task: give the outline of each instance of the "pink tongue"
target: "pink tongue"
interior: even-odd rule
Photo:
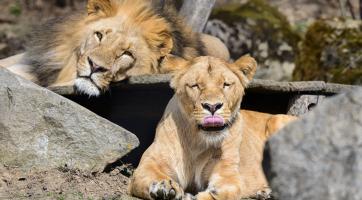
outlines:
[[[207,116],[209,117],[205,117],[203,121],[203,126],[206,127],[217,127],[224,126],[224,119],[219,116]]]

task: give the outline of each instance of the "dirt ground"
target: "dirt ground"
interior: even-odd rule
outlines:
[[[127,189],[129,181],[128,177],[124,175],[129,173],[129,168],[125,167],[118,167],[110,172],[108,173],[92,174],[88,174],[78,171],[63,169],[58,169],[40,172],[31,172],[25,173],[20,170],[14,169],[10,169],[6,167],[0,167],[0,200],[15,199],[46,199],[64,200],[71,199],[80,200],[87,199],[85,200],[99,199],[110,200],[123,199],[121,200],[134,199],[126,196]]]
[[[30,36],[30,32],[33,26],[41,24],[51,18],[57,17],[69,14],[80,8],[85,8],[85,0],[78,0],[73,2],[75,2],[74,6],[59,7],[54,5],[54,0],[7,0],[1,0],[0,9],[0,59],[4,58],[20,53],[24,52],[26,48],[26,43]],[[30,5],[26,4],[27,1],[32,3]]]

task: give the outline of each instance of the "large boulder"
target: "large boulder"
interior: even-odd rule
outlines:
[[[82,107],[44,88],[42,88],[29,81],[23,79],[14,75],[5,69],[0,67],[0,162],[6,166],[20,168],[26,170],[45,170],[51,168],[65,167],[71,169],[76,169],[94,172],[102,171],[107,165],[116,161],[138,146],[139,142],[136,136],[124,129],[102,118]]]
[[[300,37],[292,28],[285,16],[275,8],[271,6],[264,0],[250,0],[243,4],[233,4],[220,7],[214,10],[205,29],[205,33],[218,37],[225,43],[229,50],[232,58],[236,59],[245,54],[250,54],[258,60],[259,67],[256,74],[256,78],[265,79],[269,79],[279,81],[287,81],[292,79],[292,74],[295,67],[294,61],[298,44]]]
[[[362,88],[358,88],[348,93],[326,100],[319,106],[296,122],[289,125],[279,133],[271,138],[267,143],[264,160],[264,166],[266,174],[274,193],[279,200],[301,200],[318,199],[339,200],[343,199],[354,200],[361,199],[362,193]]]
[[[347,19],[349,20],[334,19],[332,20],[318,20],[309,28],[301,44],[301,48],[297,57],[296,64],[296,68],[294,72],[294,80],[301,81],[321,80],[322,81],[347,84],[362,84],[362,21]]]

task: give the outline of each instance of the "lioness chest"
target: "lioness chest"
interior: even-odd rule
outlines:
[[[206,189],[214,168],[216,164],[220,161],[221,153],[221,148],[207,148],[205,149],[195,149],[191,150],[189,149],[184,152],[181,160],[183,164],[175,166],[177,179],[182,187],[186,189],[187,192],[193,193],[204,190]]]

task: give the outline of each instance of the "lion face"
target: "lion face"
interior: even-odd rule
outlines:
[[[130,76],[157,73],[157,69],[158,63],[161,57],[172,51],[172,42],[171,33],[167,23],[161,18],[155,14],[150,9],[147,1],[136,0],[138,3],[131,1],[118,1],[90,0],[88,3],[88,16],[84,30],[82,34],[87,36],[81,42],[78,54],[77,70],[75,84],[76,89],[82,93],[92,96],[98,96],[103,91],[107,90],[111,82],[120,81]]]
[[[97,96],[108,88],[111,82],[121,81],[136,71],[133,67],[138,67],[137,70],[142,72],[143,73],[151,72],[152,59],[147,59],[147,55],[151,57],[152,53],[147,44],[142,37],[138,37],[138,34],[135,33],[128,35],[117,30],[104,28],[102,29],[94,29],[89,35],[82,45],[77,65],[77,77],[75,83],[75,85],[80,92],[83,92],[92,96]]]
[[[234,63],[227,63],[219,59],[211,57],[200,57],[189,63],[189,67],[183,71],[177,73],[173,79],[171,85],[175,90],[181,106],[184,113],[190,121],[193,124],[206,135],[214,136],[221,133],[229,127],[237,116],[245,89],[255,73],[257,63],[251,56],[244,56]]]

